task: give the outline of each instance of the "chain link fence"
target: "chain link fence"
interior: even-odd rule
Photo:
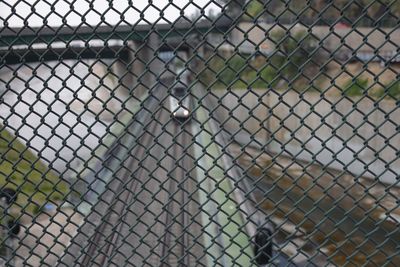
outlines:
[[[0,266],[399,266],[400,222],[398,175],[400,168],[399,149],[400,58],[399,54],[400,32],[399,25],[400,1],[340,0],[329,1],[259,0],[133,1],[77,0],[11,0],[0,2]]]

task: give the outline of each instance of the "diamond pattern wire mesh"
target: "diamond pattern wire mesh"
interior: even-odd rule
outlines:
[[[399,82],[400,2],[361,0],[341,1],[247,0],[151,1],[138,3],[131,1],[12,0],[0,2],[0,188],[0,266],[264,266],[400,266],[398,223],[400,218],[398,177],[399,169]]]

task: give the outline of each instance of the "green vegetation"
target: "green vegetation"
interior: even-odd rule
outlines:
[[[15,207],[25,213],[33,214],[37,213],[44,204],[49,201],[55,201],[63,199],[66,194],[68,188],[66,183],[61,181],[57,175],[46,167],[44,163],[40,160],[0,124],[0,187],[4,188],[8,187],[17,190],[18,194],[18,200]]]
[[[400,1],[386,0],[377,1],[373,0],[358,0],[358,2],[351,3],[347,0],[321,0],[299,1],[265,0],[237,0],[233,1],[229,0],[219,0],[225,7],[223,11],[234,19],[238,18],[249,21],[250,20],[278,21],[282,23],[291,23],[300,21],[306,24],[333,25],[339,21],[349,25],[364,26],[375,26],[378,22],[381,26],[392,27],[397,25],[397,19],[400,14]]]
[[[240,79],[242,75],[246,72],[246,68],[248,68],[245,58],[238,54],[237,54],[225,59],[226,58],[216,55],[212,56],[206,64],[206,68],[200,74],[200,79],[206,86],[210,86],[213,88],[226,88],[227,86],[231,86],[237,88],[243,88],[243,83]]]
[[[250,0],[246,9],[246,13],[244,19],[247,20],[256,18],[262,15],[264,11],[264,7],[262,2],[254,0],[251,1]]]
[[[399,99],[400,97],[400,82],[398,81],[397,81],[393,83],[388,85],[386,90],[384,92],[387,96],[392,98]]]
[[[268,57],[260,55],[256,57],[236,53],[229,57],[225,58],[219,55],[210,58],[200,77],[205,86],[214,89],[223,89],[230,88],[234,89],[261,88],[279,90],[285,90],[289,88],[298,91],[322,91],[314,85],[310,85],[306,77],[314,77],[320,70],[317,66],[319,65],[318,61],[324,58],[323,54],[313,52],[312,40],[307,38],[305,33],[287,37],[281,32],[274,32],[273,37],[277,46],[275,54]],[[368,79],[363,77],[358,77],[350,80],[341,87],[342,95],[350,97],[354,97],[366,95],[376,98],[384,97],[389,100],[396,100],[400,99],[400,81],[395,81],[387,85],[383,88],[378,89],[370,84]],[[309,60],[312,56],[313,60]]]
[[[207,65],[207,67],[200,76],[201,81],[206,85],[214,89],[223,88],[247,88],[251,87],[264,88],[268,87],[275,76],[275,72],[271,66],[262,66],[264,63],[259,60],[251,58],[245,55],[237,54],[225,59],[219,56],[213,56]]]
[[[367,91],[369,87],[368,84],[368,79],[358,78],[357,78],[347,82],[347,83],[342,90],[342,94],[348,96],[359,96],[364,95]]]
[[[369,84],[368,79],[364,78],[355,78],[357,79],[350,80],[343,86],[342,91],[342,95],[350,97],[354,97],[359,96],[368,95],[375,98],[379,98],[383,97],[389,100],[400,100],[400,81],[395,81],[391,83],[386,85],[385,88],[374,88],[373,90]]]
[[[324,54],[317,47],[318,42],[311,37],[307,32],[303,31],[291,33],[281,30],[276,30],[270,33],[270,40],[274,43],[275,47],[274,51],[269,55],[258,54],[257,56],[235,53],[230,56],[225,56],[212,54],[206,64],[206,67],[200,75],[200,79],[207,87],[216,88],[273,88],[277,90],[288,88],[293,88],[300,90],[307,88],[307,78],[312,77],[321,70],[321,66],[324,59]]]
[[[304,80],[308,81],[310,77],[314,77],[318,72],[325,71],[321,67],[326,58],[325,54],[318,44],[318,40],[312,35],[305,31],[299,31],[294,33],[283,30],[276,30],[270,33],[270,40],[275,44],[275,49],[269,60],[270,64],[275,70],[274,76],[275,76],[282,82],[290,84],[292,88],[294,83],[304,84]]]
[[[396,99],[396,100],[400,99],[400,81],[395,81],[391,83],[385,86],[387,87],[383,88],[382,88],[376,91],[374,95],[376,97],[386,97],[389,99]]]

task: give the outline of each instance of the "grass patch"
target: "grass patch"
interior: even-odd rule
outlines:
[[[357,78],[347,82],[342,91],[342,94],[346,96],[352,97],[353,96],[361,96],[365,94],[365,93],[368,89],[368,79],[358,78]]]
[[[207,86],[210,86],[211,89],[220,89],[233,88],[238,89],[261,88],[270,88],[275,86],[280,79],[276,79],[277,73],[275,68],[267,64],[264,57],[260,57],[253,59],[248,55],[240,55],[238,54],[226,59],[219,57],[213,57],[208,65],[208,68],[203,71],[200,76],[200,80]]]
[[[389,100],[391,99],[398,100],[400,99],[400,81],[395,81],[384,86],[384,88],[376,88],[370,89],[368,79],[360,78],[348,81],[342,89],[342,95],[351,97],[356,96],[370,95],[370,96],[375,98],[379,98],[383,97]]]
[[[18,191],[18,199],[14,208],[28,214],[34,214],[38,213],[43,205],[50,201],[59,201],[65,198],[68,188],[67,183],[61,181],[54,171],[50,170],[42,161],[23,144],[18,140],[0,124],[0,188],[12,188]]]
[[[377,97],[385,97],[389,99],[393,99],[397,100],[400,99],[400,81],[396,81],[394,82],[389,84],[384,87],[386,88],[381,88],[374,93],[374,96]]]

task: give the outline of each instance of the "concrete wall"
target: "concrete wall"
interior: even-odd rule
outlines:
[[[222,127],[236,140],[243,144],[262,146],[269,151],[294,157],[302,160],[313,161],[325,166],[341,170],[346,170],[358,175],[379,179],[384,182],[393,183],[397,181],[397,175],[400,171],[400,160],[396,154],[400,145],[400,135],[397,128],[400,123],[400,112],[394,101],[386,100],[379,102],[363,98],[344,99],[339,96],[325,96],[323,100],[318,93],[310,93],[302,95],[296,92],[282,93],[269,93],[265,90],[235,90],[229,93],[221,90],[214,92],[222,105],[217,108],[215,114],[219,114]]]

